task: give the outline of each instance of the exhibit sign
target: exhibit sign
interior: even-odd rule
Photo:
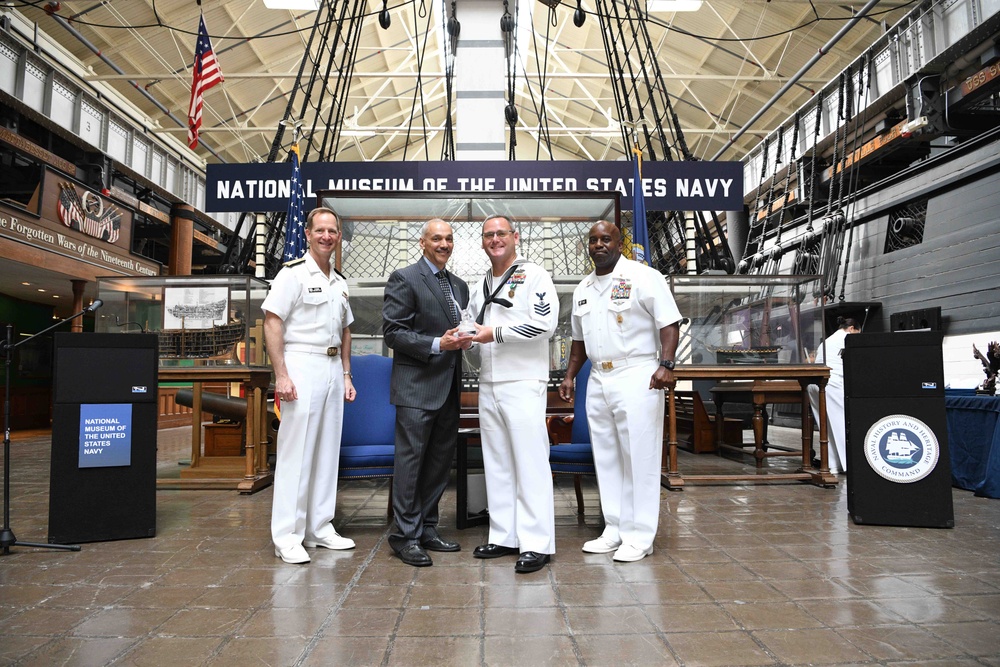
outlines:
[[[619,192],[623,210],[632,210],[633,169],[631,161],[422,161],[418,162],[352,162],[302,163],[301,170],[307,209],[314,206],[316,193],[322,190],[404,192]],[[743,168],[741,162],[647,161],[643,164],[642,187],[647,210],[717,211],[742,210],[744,193]],[[206,168],[206,212],[282,211],[286,209],[290,190],[291,165],[284,162],[261,164],[209,164]]]
[[[132,404],[80,404],[79,452],[79,468],[127,466],[131,464],[132,424]]]

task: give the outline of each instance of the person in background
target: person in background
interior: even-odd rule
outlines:
[[[846,335],[861,332],[860,327],[855,319],[838,317],[837,323],[838,329],[826,339],[816,352],[815,363],[824,364],[830,367],[830,376],[825,390],[827,413],[827,432],[829,444],[829,468],[831,473],[838,474],[847,471],[847,446],[845,416],[844,378],[843,353]],[[815,385],[810,385],[807,390],[814,418],[819,424],[819,388]]]
[[[549,341],[558,324],[559,304],[553,281],[545,269],[518,254],[519,235],[509,217],[494,214],[483,221],[482,246],[492,265],[471,300],[472,311],[478,314],[474,343],[480,344],[479,413],[490,524],[488,543],[477,547],[472,555],[477,558],[492,558],[518,554],[514,571],[524,574],[542,569],[555,551],[554,496],[545,418],[549,372]]]
[[[309,251],[301,258],[288,262],[276,276],[261,307],[265,312],[264,331],[266,346],[275,373],[275,395],[282,407],[273,490],[271,530],[276,555],[287,563],[299,564],[311,561],[304,547],[321,547],[338,550],[355,548],[354,540],[340,536],[332,524],[335,512],[344,403],[357,397],[350,370],[350,325],[353,321],[346,280],[333,268],[332,257],[341,237],[339,220],[333,211],[319,207],[308,213],[305,232]]]
[[[389,399],[396,406],[395,459],[392,491],[395,526],[387,541],[396,554],[405,564],[417,567],[433,565],[427,551],[452,552],[461,550],[459,543],[442,538],[438,531],[439,515],[438,504],[448,482],[457,440],[460,405],[460,383],[463,350],[471,347],[471,336],[458,335],[461,308],[468,306],[469,294],[467,283],[444,269],[454,250],[453,229],[442,219],[432,219],[422,226],[419,242],[423,255],[417,262],[392,273],[385,286],[383,308],[383,330],[385,343],[394,351]]]
[[[675,382],[673,372],[681,317],[664,276],[652,268],[622,257],[621,231],[611,222],[599,221],[589,231],[588,252],[596,268],[574,291],[572,310],[572,344],[566,377],[558,389],[564,401],[573,400],[574,380],[588,357],[592,364],[586,398],[587,414],[602,506],[606,527],[601,536],[584,544],[584,553],[614,553],[613,560],[633,563],[652,553],[659,513],[661,459],[665,402],[662,390]]]

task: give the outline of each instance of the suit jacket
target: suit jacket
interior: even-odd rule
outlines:
[[[417,263],[392,272],[385,287],[383,310],[383,332],[386,344],[394,351],[390,393],[390,400],[395,405],[436,411],[443,405],[453,386],[459,386],[462,364],[462,352],[458,350],[433,354],[432,349],[433,339],[453,327],[445,298],[437,278],[422,257]],[[467,306],[469,298],[468,286],[464,281],[449,272],[452,291],[460,310]]]

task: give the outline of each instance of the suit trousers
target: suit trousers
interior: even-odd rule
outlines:
[[[300,544],[305,539],[321,539],[335,533],[332,523],[335,511],[344,404],[343,366],[340,357],[328,357],[305,353],[286,352],[285,359],[289,374],[295,384],[298,400],[282,402],[273,490],[271,528],[273,544],[282,550]]]
[[[603,537],[644,550],[652,545],[658,525],[664,413],[664,395],[662,391],[648,389],[650,380],[659,363],[655,361],[606,371],[592,368],[587,390],[587,413],[602,509],[606,524]]]
[[[453,387],[443,406],[435,411],[396,405],[395,458],[393,485],[393,509],[395,517],[395,530],[387,537],[391,547],[397,551],[407,546],[436,536],[439,517],[438,504],[448,483],[455,452],[459,420],[459,404],[457,390]]]
[[[545,418],[547,382],[539,380],[481,383],[479,393],[479,410],[490,524],[489,543],[547,554],[555,553],[553,484],[549,458],[549,446]]]

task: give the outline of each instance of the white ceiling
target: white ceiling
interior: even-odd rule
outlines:
[[[709,160],[864,4],[830,0],[708,0],[698,12],[653,15],[647,25],[666,86],[692,155]],[[345,114],[345,128],[375,129],[369,136],[343,136],[336,152],[338,161],[440,159],[445,113],[444,65],[439,40],[443,4],[438,0],[388,1],[392,22],[389,30],[380,29],[376,15],[383,3],[369,0],[359,46]],[[316,13],[265,9],[262,0],[205,0],[201,4],[226,81],[206,93],[203,141],[229,163],[266,160],[278,123],[283,117]],[[574,0],[556,6],[553,27],[546,4],[522,0],[533,17],[534,35],[523,34],[517,97],[519,110],[518,159],[549,159],[549,152],[536,142],[541,91],[539,71],[545,72],[544,99],[555,159],[615,159],[624,154],[621,136],[590,132],[590,128],[605,128],[619,121],[594,0],[581,1],[587,16],[582,29],[573,24]],[[44,10],[42,1],[18,9],[93,70],[94,77],[112,84],[168,132],[183,139],[186,131],[134,90],[128,79],[135,80],[178,118],[186,119],[199,6],[189,0],[137,0],[106,2],[66,0],[54,11],[126,74],[118,74]],[[795,85],[721,159],[738,160],[869,45],[915,3],[883,0]],[[209,163],[217,159],[201,147],[197,150]],[[423,61],[419,90],[416,77],[420,57]],[[457,17],[462,18],[462,0],[457,1]],[[409,144],[405,133],[414,117]]]

